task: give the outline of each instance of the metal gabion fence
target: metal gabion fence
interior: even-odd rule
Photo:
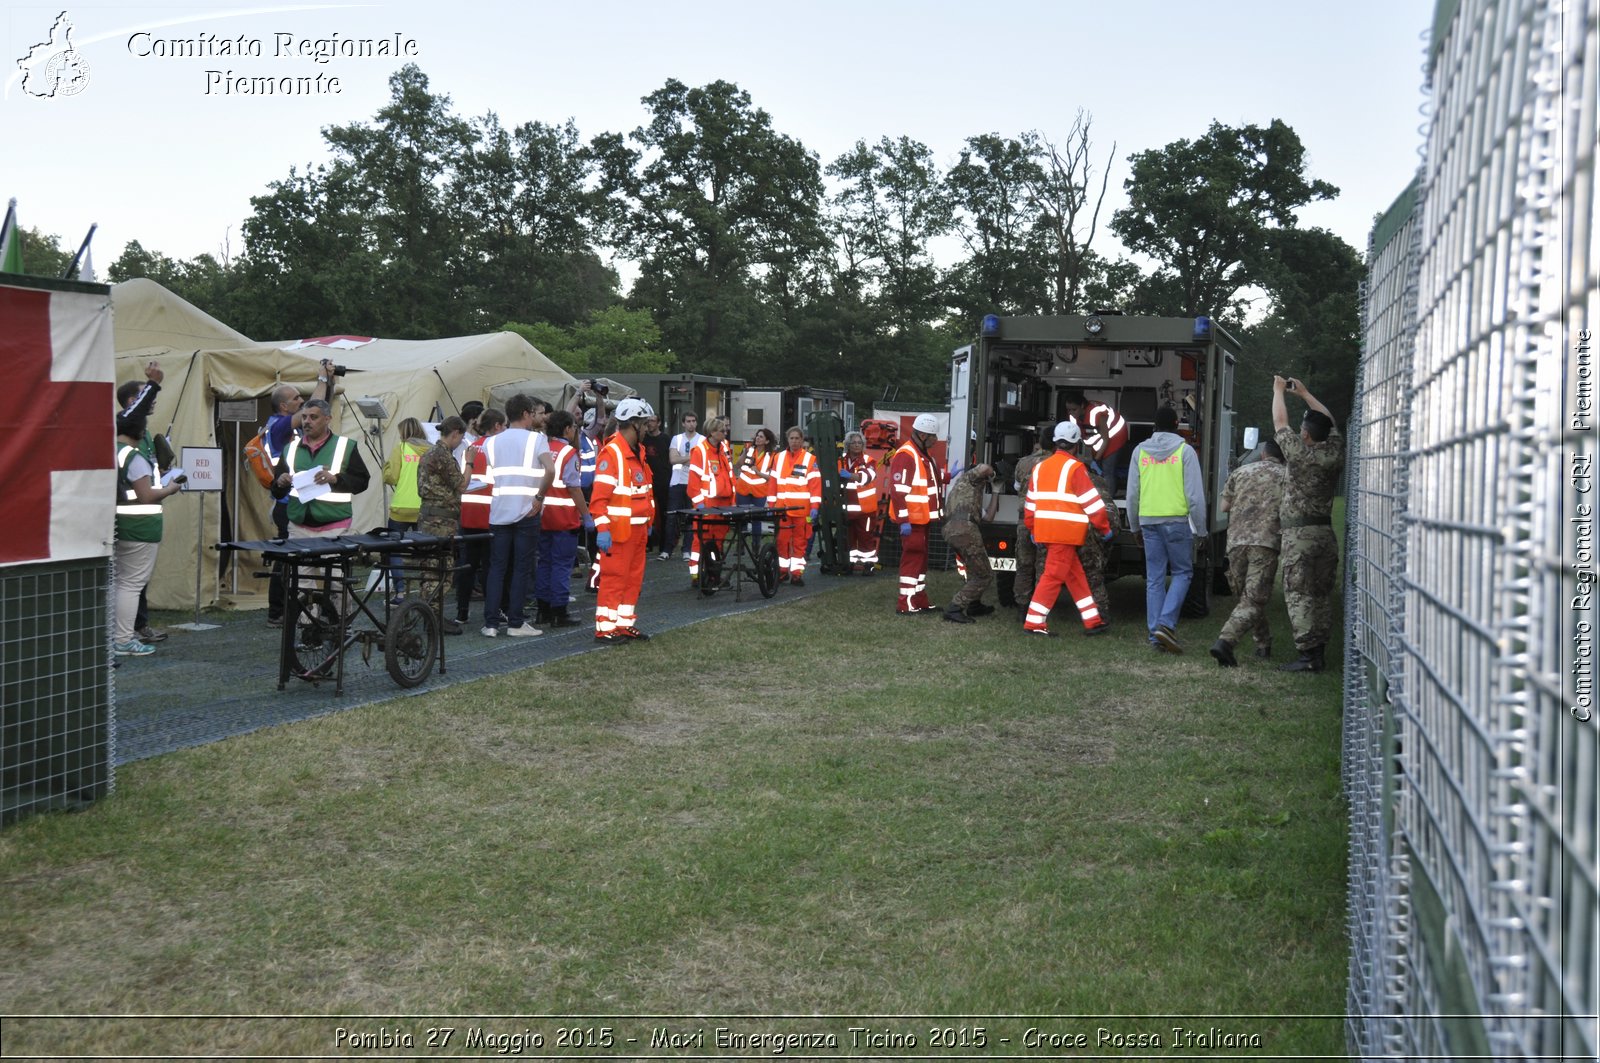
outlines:
[[[1593,505],[1585,506],[1594,435],[1573,417],[1585,378],[1588,336],[1600,306],[1592,258],[1597,14],[1592,0],[1441,0],[1428,63],[1433,101],[1420,177],[1373,230],[1363,304],[1365,340],[1351,435],[1344,782],[1351,809],[1349,1040],[1362,1058],[1594,1059],[1597,1051],[1596,730],[1587,635],[1595,616],[1583,590],[1594,582]]]

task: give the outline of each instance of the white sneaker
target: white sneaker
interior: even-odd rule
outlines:
[[[494,638],[498,636],[498,628],[491,626],[486,626],[481,629],[481,635],[490,638]]]
[[[508,628],[506,633],[508,637],[533,637],[542,635],[543,631],[534,627],[525,621],[520,627]]]
[[[661,560],[663,561],[668,560],[670,555],[667,551],[661,551],[657,556],[657,560]]]
[[[691,558],[689,552],[684,552],[681,556],[681,560],[685,562],[689,562]]]

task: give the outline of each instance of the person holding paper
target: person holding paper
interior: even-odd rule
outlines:
[[[290,537],[336,538],[352,525],[354,496],[366,490],[371,478],[356,441],[331,432],[331,406],[325,400],[311,399],[301,409],[301,435],[291,440],[278,461],[272,494],[276,498],[287,498]]]
[[[137,637],[136,617],[140,595],[154,567],[163,530],[162,500],[180,490],[179,483],[156,485],[152,463],[137,448],[145,429],[146,417],[142,412],[131,411],[117,415],[117,443],[115,455],[118,481],[115,520],[115,585],[114,652],[116,656],[145,656],[154,652],[153,646]]]

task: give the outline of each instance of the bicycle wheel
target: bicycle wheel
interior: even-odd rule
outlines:
[[[319,679],[330,675],[337,660],[338,620],[337,611],[329,594],[315,592],[304,595],[296,616],[291,650],[293,665],[293,674],[302,679]]]
[[[772,598],[777,591],[779,566],[777,550],[774,544],[769,543],[762,546],[757,555],[753,574],[758,590],[764,598]]]
[[[385,635],[385,654],[387,670],[398,685],[407,689],[421,684],[430,674],[437,654],[438,626],[436,612],[420,599],[408,598],[392,611]]]
[[[716,593],[720,586],[723,572],[723,561],[720,544],[712,540],[703,543],[702,547],[699,576],[699,588],[702,595],[708,597]]]

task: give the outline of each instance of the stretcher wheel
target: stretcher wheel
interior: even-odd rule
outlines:
[[[331,672],[337,659],[338,615],[331,596],[323,592],[304,595],[296,612],[291,650],[294,675],[312,680],[323,677]]]
[[[425,681],[432,669],[436,657],[438,644],[438,622],[434,610],[418,598],[407,598],[392,613],[385,634],[385,653],[387,669],[396,683],[405,688],[415,687]]]
[[[762,546],[756,558],[754,577],[758,590],[764,598],[771,598],[777,593],[779,566],[777,550],[774,544],[769,543]]]
[[[723,559],[720,544],[711,539],[702,543],[699,576],[699,588],[702,595],[708,597],[716,593],[720,586],[723,573]]]

